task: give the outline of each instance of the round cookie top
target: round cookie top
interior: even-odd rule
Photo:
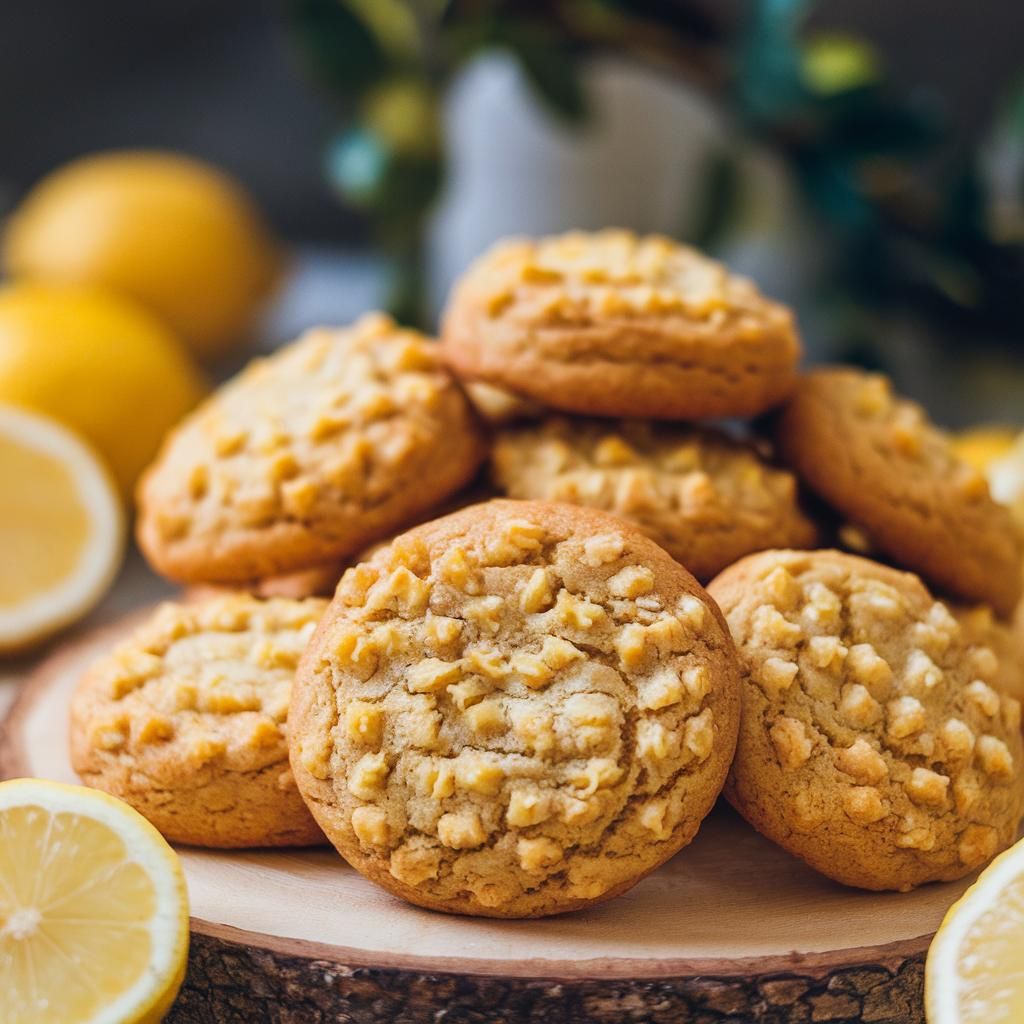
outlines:
[[[956,458],[947,436],[932,424],[919,405],[893,395],[887,377],[846,368],[827,368],[806,373],[777,420],[776,438],[780,453],[809,487],[865,532],[872,546],[900,565],[918,572],[938,588],[966,601],[990,603],[1001,615],[1009,615],[1021,594],[1021,564],[1024,559],[1024,542],[1009,510],[993,501],[982,473]]]
[[[789,309],[762,296],[753,284],[695,250],[659,236],[638,237],[626,231],[608,230],[592,234],[577,232],[537,240],[515,239],[500,242],[476,261],[455,286],[444,315],[442,341],[446,357],[461,376],[491,384],[556,409],[585,414],[691,420],[714,417],[755,415],[781,402],[792,389],[801,349]]]
[[[346,859],[369,878],[416,904],[447,911],[503,917],[539,916],[573,909],[621,893],[689,841],[715,800],[732,757],[739,710],[734,652],[719,611],[694,579],[655,544],[619,519],[593,510],[534,502],[492,501],[417,527],[345,575],[299,669],[291,707],[291,756],[297,782],[324,831]]]
[[[839,882],[874,889],[909,889],[926,881],[955,879],[975,869],[1014,840],[1024,805],[1020,703],[992,687],[1000,668],[993,650],[973,643],[944,604],[934,600],[918,578],[859,557],[833,551],[798,552],[774,551],[752,555],[726,570],[708,588],[725,614],[737,647],[743,679],[743,715],[736,757],[725,792],[732,803],[761,832]]]
[[[496,484],[512,498],[562,501],[604,509],[631,520],[697,577],[705,581],[739,558],[763,548],[812,546],[818,537],[816,527],[798,506],[796,480],[789,471],[768,465],[752,448],[716,431],[630,421],[610,421],[551,418],[543,423],[503,431],[497,436],[491,457]]]
[[[71,745],[73,766],[84,780],[133,804],[170,838],[202,845],[226,846],[303,844],[322,840],[322,835],[304,807],[288,766],[287,713],[295,667],[328,601],[315,598],[297,601],[280,598],[265,601],[238,593],[189,604],[164,603],[122,643],[83,677],[72,701]]]
[[[349,328],[317,328],[267,359],[258,360],[213,395],[172,433],[139,487],[139,542],[153,565],[167,576],[186,581],[232,582],[277,575],[345,557],[454,492],[471,477],[485,454],[482,436],[463,393],[439,361],[436,347],[419,333],[401,329],[387,316],[369,313]]]

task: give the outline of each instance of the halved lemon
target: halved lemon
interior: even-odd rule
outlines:
[[[78,437],[51,419],[10,406],[0,405],[0,654],[25,647],[85,614],[105,592],[119,565],[124,541],[123,511],[113,483],[100,459]]]
[[[926,964],[926,1011],[929,1024],[1007,1024],[1024,1020],[1024,841],[1020,841],[993,861],[946,915],[931,945]]]
[[[86,788],[32,779],[19,779],[0,784],[0,1019],[9,1024],[139,1024],[159,1021],[172,1003],[184,977],[188,948],[188,906],[186,886],[178,857],[152,825],[133,809],[113,797]]]

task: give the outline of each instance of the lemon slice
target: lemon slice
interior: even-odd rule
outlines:
[[[159,1021],[169,1008],[183,980],[188,950],[188,909],[186,887],[177,855],[141,815],[115,798],[86,788],[21,778],[0,784],[0,1018],[7,1024],[134,1024]]]
[[[0,404],[0,640],[0,653],[25,647],[83,615],[103,595],[119,565],[124,535],[123,511],[105,467],[82,441],[55,421],[13,407]]]
[[[993,861],[964,895],[947,913],[930,948],[926,965],[926,1007],[928,1024],[1007,1024],[1024,1020],[1024,840]]]

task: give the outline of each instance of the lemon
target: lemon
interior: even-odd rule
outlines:
[[[131,302],[93,288],[23,282],[0,287],[0,400],[32,409],[59,419],[82,436],[106,459],[123,494],[130,494],[138,475],[152,459],[165,433],[204,394],[204,383],[190,357],[165,327]]]
[[[178,857],[153,827],[133,809],[110,796],[86,788],[30,779],[0,782],[0,1015],[6,1024],[136,1024],[159,1021],[168,1010],[184,978],[188,947],[188,907],[186,886]]]
[[[1017,432],[1013,428],[997,425],[991,425],[972,428],[951,436],[952,447],[957,457],[980,471],[985,472],[991,462],[1005,454],[1013,443]]]
[[[1020,525],[1024,529],[1024,432],[1021,432],[1003,454],[992,460],[986,468],[991,494],[994,499],[1008,506]]]
[[[214,168],[191,158],[163,152],[109,152],[83,158],[60,168],[38,183],[11,216],[5,240],[4,259],[9,274],[45,280],[78,282],[104,286],[131,297],[157,315],[203,359],[222,354],[243,336],[278,275],[282,260],[255,207],[234,181]]]
[[[925,970],[925,997],[927,1018],[930,1024],[1002,1024],[1024,1020],[1024,844],[1022,840],[994,860],[946,915],[930,947]]]
[[[0,654],[25,647],[81,616],[103,595],[118,568],[123,546],[124,528],[122,506],[104,465],[77,437],[56,422],[13,407],[0,405],[0,579]]]

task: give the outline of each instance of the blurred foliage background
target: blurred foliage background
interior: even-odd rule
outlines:
[[[482,63],[513,60],[549,137],[580,151],[600,131],[602,111],[591,70],[608,60],[639,69],[707,107],[719,127],[710,146],[699,139],[699,184],[679,181],[680,215],[658,219],[657,228],[735,259],[753,204],[774,204],[750,157],[767,153],[787,179],[798,209],[778,207],[774,235],[762,241],[762,264],[740,264],[797,307],[816,354],[886,365],[912,352],[902,366],[890,366],[905,387],[940,404],[951,384],[974,397],[964,420],[998,392],[1000,415],[1020,404],[1009,381],[1019,368],[1024,319],[1018,299],[1024,278],[1024,81],[1021,76],[1024,6],[999,0],[857,0],[349,0],[34,0],[0,10],[0,215],[12,208],[40,176],[75,156],[108,148],[156,147],[196,154],[231,172],[253,193],[275,232],[310,254],[355,252],[359,263],[318,263],[304,287],[287,291],[287,326],[330,306],[324,294],[349,288],[352,305],[375,301],[380,253],[392,270],[391,305],[407,319],[429,321],[424,270],[437,271],[436,251],[424,256],[424,238],[438,233],[437,213],[463,183],[453,175],[452,100]],[[548,208],[573,217],[553,186]],[[976,378],[969,388],[958,376],[965,361]],[[770,273],[778,264],[790,274],[781,287]],[[521,183],[525,192],[545,187],[535,176]],[[494,133],[505,129],[499,102]],[[803,263],[789,272],[794,248]]]
[[[501,49],[515,57],[532,88],[569,133],[586,124],[590,112],[583,67],[594,56],[608,51],[659,67],[707,93],[730,123],[729,141],[707,157],[703,184],[688,222],[664,228],[713,250],[744,209],[744,148],[765,145],[782,158],[827,245],[812,287],[843,340],[844,357],[884,363],[884,313],[910,309],[945,341],[1021,346],[1024,324],[1019,297],[1024,286],[1024,75],[1005,82],[990,123],[971,146],[949,156],[943,111],[928,93],[895,90],[885,60],[867,37],[806,25],[814,0],[751,0],[737,18],[721,18],[708,5],[667,0],[448,0],[289,0],[288,23],[316,82],[338,100],[342,126],[328,150],[327,176],[342,200],[368,213],[376,241],[389,256],[395,271],[390,305],[406,320],[424,320],[422,273],[424,232],[447,171],[442,128],[443,93],[455,75],[481,51]]]

